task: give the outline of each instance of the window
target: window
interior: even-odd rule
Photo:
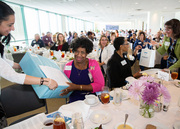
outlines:
[[[44,11],[39,11],[40,27],[41,31],[41,33],[45,33],[45,34],[50,31],[49,20],[48,13]]]
[[[24,32],[23,23],[21,11],[21,7],[16,5],[10,4],[8,3],[12,8],[14,10],[15,14],[15,25],[14,23],[15,30],[11,32],[12,36],[14,37],[15,41],[20,40],[25,40]],[[13,37],[11,41],[12,43],[13,41]]]
[[[69,31],[69,17],[65,17],[66,30],[66,33],[70,32]]]
[[[39,27],[40,29],[39,25],[38,12],[37,10],[25,7],[24,8],[25,17],[26,21],[26,25],[28,38],[30,40],[34,39],[34,35],[38,33],[40,35],[41,35],[40,32]]]
[[[57,15],[58,27],[58,32],[63,33],[62,30],[62,17],[59,15]]]
[[[57,15],[52,13],[49,13],[49,17],[50,21],[49,19],[50,23],[50,31],[53,33],[51,34],[56,34],[54,33],[58,32],[58,26],[57,19]]]

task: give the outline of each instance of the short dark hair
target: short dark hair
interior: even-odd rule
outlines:
[[[80,37],[81,38],[77,38],[74,43],[73,47],[73,51],[77,51],[77,50],[79,47],[84,48],[85,48],[87,54],[91,53],[93,49],[93,44],[88,38]]]
[[[170,27],[171,28],[172,28],[174,38],[176,39],[180,38],[180,21],[177,19],[172,19],[168,21],[164,24]]]
[[[91,31],[90,31],[89,30],[87,34],[88,36],[93,34],[92,33]]]
[[[115,50],[119,50],[120,49],[120,45],[123,45],[124,43],[124,39],[126,38],[122,37],[118,37],[114,40],[114,44],[113,44],[115,48]]]

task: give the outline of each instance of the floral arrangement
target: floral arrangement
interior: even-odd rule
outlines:
[[[150,76],[144,76],[138,79],[139,80],[134,81],[130,87],[129,91],[129,95],[134,98],[138,100],[141,100],[144,106],[142,107],[145,108],[144,113],[142,113],[143,117],[147,112],[148,116],[148,117],[152,117],[151,114],[151,110],[149,110],[155,103],[156,101],[160,101],[162,95],[164,103],[170,103],[171,97],[167,89],[167,88],[162,85],[158,83],[154,82],[154,78]]]

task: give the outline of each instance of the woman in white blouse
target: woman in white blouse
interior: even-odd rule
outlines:
[[[98,46],[96,59],[98,62],[101,68],[103,74],[106,74],[107,64],[108,60],[109,60],[113,53],[113,49],[112,48],[113,46],[109,44],[109,42],[108,38],[104,35],[102,35],[99,41],[99,46]]]
[[[4,53],[4,45],[2,44],[5,40],[6,42],[6,46],[10,41],[11,36],[10,31],[14,31],[14,27],[15,19],[14,12],[10,6],[9,6],[5,3],[1,1],[0,2],[0,78],[2,77],[12,82],[20,84],[26,84],[45,85],[49,87],[49,89],[53,89],[57,88],[58,85],[57,82],[49,78],[42,78],[30,76],[28,75],[15,72],[13,68],[17,69],[21,69],[20,65],[19,64],[9,60],[5,58]],[[4,115],[5,115],[1,105],[1,102],[0,104],[0,128],[7,126],[7,123]]]

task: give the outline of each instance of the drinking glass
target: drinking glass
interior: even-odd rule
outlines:
[[[104,86],[104,87],[101,94],[101,101],[104,105],[105,104],[109,103],[110,97],[109,92],[109,88],[106,86]]]
[[[54,53],[51,49],[50,54],[52,56],[54,56]]]
[[[64,58],[65,54],[65,52],[61,52],[61,57]]]
[[[123,97],[122,92],[123,91],[119,88],[116,88],[114,89],[113,100],[113,104],[118,107],[118,105],[119,107],[122,101],[122,95]]]
[[[175,69],[171,70],[171,78],[174,80],[178,78],[178,69]]]
[[[64,118],[63,114],[58,112],[58,114],[57,112],[54,116],[53,127],[53,129],[66,129],[65,121]]]
[[[73,114],[72,117],[72,124],[71,129],[84,129],[84,125],[82,115],[80,112],[77,112]]]
[[[70,52],[71,54],[72,52],[72,48],[69,48]]]

